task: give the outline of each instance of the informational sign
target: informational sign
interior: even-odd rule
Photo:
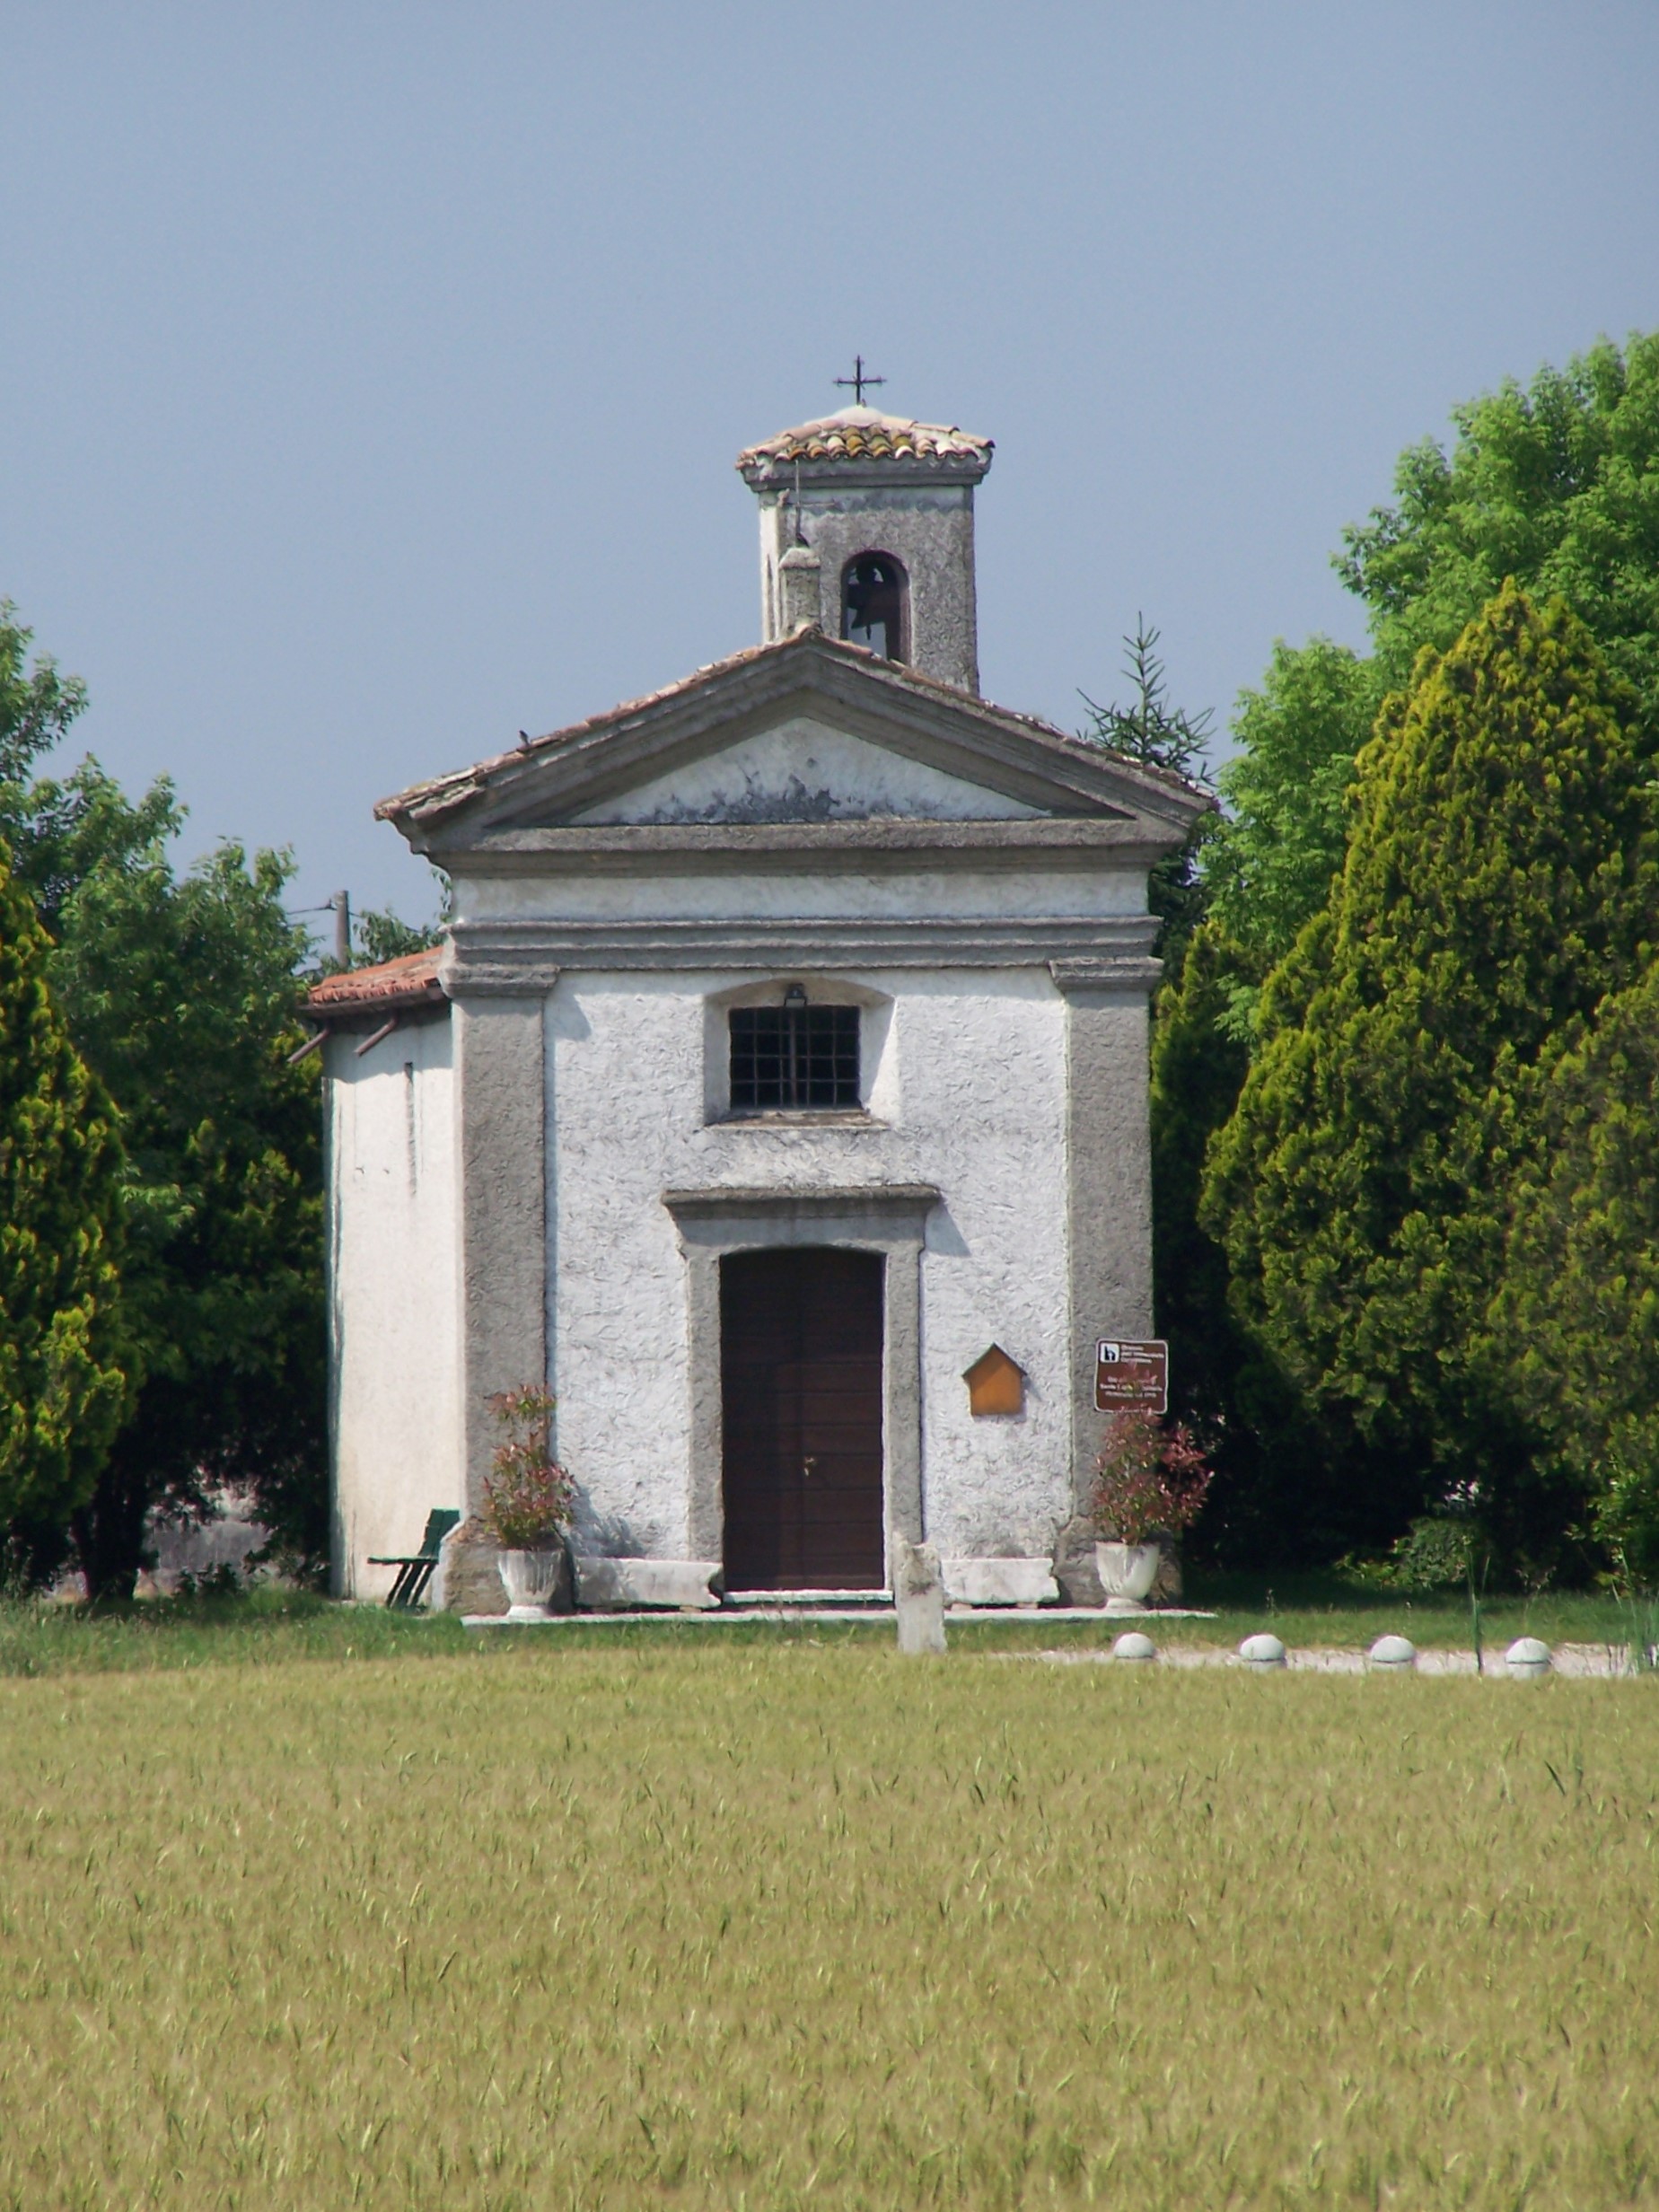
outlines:
[[[1095,1407],[1105,1413],[1131,1408],[1162,1415],[1167,1411],[1168,1347],[1166,1340],[1101,1340],[1097,1344]]]

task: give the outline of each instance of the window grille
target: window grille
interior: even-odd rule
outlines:
[[[730,1014],[731,1104],[733,1111],[859,1107],[859,1009],[856,1006],[789,1004],[783,1006],[736,1008]]]

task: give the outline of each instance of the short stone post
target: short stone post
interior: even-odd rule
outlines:
[[[943,1580],[936,1551],[928,1543],[914,1544],[895,1530],[889,1535],[900,1652],[907,1655],[943,1655],[946,1651]]]
[[[1511,1645],[1505,1654],[1505,1662],[1509,1675],[1515,1680],[1540,1681],[1547,1677],[1551,1669],[1551,1656],[1549,1646],[1541,1639],[1524,1636]]]

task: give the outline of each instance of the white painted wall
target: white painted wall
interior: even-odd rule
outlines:
[[[882,1050],[864,1076],[880,1120],[857,1128],[708,1121],[709,1098],[719,1093],[707,1056],[724,1048],[724,1023],[707,1019],[707,1000],[754,981],[752,975],[566,975],[548,1002],[550,1339],[560,1453],[587,1499],[580,1541],[614,1551],[685,1557],[689,1417],[685,1263],[662,1195],[665,1189],[929,1182],[942,1189],[923,1260],[924,1498],[928,1536],[946,1553],[1047,1554],[1069,1511],[1065,1005],[1045,970],[857,972],[845,980],[873,998],[864,1029]],[[995,1339],[1028,1370],[1028,1408],[1019,1418],[974,1419],[961,1373]]]
[[[426,1017],[406,1022],[361,1058],[354,1051],[364,1031],[337,1033],[325,1048],[330,1181],[329,1321],[333,1343],[335,1576],[338,1595],[383,1598],[396,1570],[366,1565],[370,1554],[404,1554],[417,1548],[432,1507],[461,1505],[455,1120],[449,1021]]]

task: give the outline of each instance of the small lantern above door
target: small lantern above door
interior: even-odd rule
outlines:
[[[970,1411],[975,1417],[1017,1414],[1023,1410],[1025,1371],[995,1342],[965,1371],[963,1377],[969,1387]]]

